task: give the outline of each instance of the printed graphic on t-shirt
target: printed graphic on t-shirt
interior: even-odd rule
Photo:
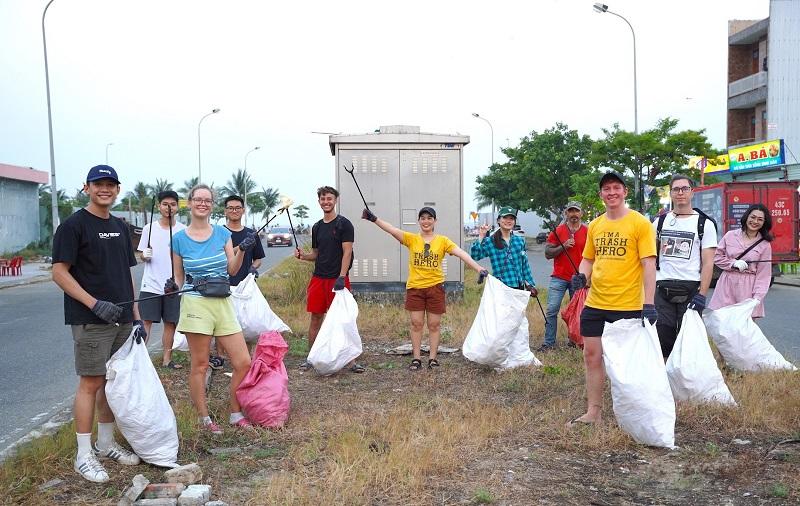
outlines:
[[[693,243],[695,238],[695,233],[691,232],[665,229],[661,233],[661,256],[666,257],[685,259],[689,259],[691,255]]]
[[[425,243],[423,252],[413,252],[413,266],[422,269],[439,269],[441,261],[440,255],[432,251],[429,243]]]
[[[617,231],[608,231],[594,238],[595,254],[595,260],[600,259],[620,261],[624,260],[628,250],[629,238],[623,236]]]

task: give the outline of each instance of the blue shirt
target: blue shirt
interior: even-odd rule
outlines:
[[[525,239],[517,235],[511,234],[510,244],[504,241],[505,247],[501,249],[496,248],[490,234],[482,240],[477,240],[471,245],[470,256],[477,261],[488,256],[491,262],[492,274],[508,286],[514,288],[519,288],[526,282],[531,285],[535,285],[530,266],[525,250]]]
[[[186,229],[180,231],[173,236],[173,251],[181,257],[185,274],[195,279],[213,277],[221,277],[228,278],[228,262],[224,247],[231,236],[230,230],[222,226],[212,225],[212,235],[204,241],[196,241],[188,236]],[[185,282],[182,289],[193,289],[193,284]],[[184,295],[200,296],[195,292],[188,292]]]

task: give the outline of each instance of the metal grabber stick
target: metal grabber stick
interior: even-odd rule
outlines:
[[[292,224],[291,217],[291,213],[287,210],[286,212],[288,219],[291,231],[294,239],[295,247],[298,248],[299,246],[297,240],[297,239],[294,228]]]
[[[343,167],[347,173],[348,172],[351,175],[359,193],[365,206],[365,208],[369,210],[369,207],[365,199],[354,174],[354,167],[351,161],[351,167],[349,170],[344,164]]]
[[[171,279],[175,282],[174,268],[173,245],[172,246],[173,232],[171,205],[168,210],[169,226],[170,250],[171,272]]]
[[[277,213],[267,220],[267,222],[258,229],[255,233],[257,235],[268,226],[271,221],[278,216],[281,212],[285,211],[285,208],[281,208]]]

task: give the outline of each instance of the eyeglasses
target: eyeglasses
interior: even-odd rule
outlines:
[[[209,205],[213,204],[213,200],[211,199],[192,198],[191,201],[196,204],[200,204]]]
[[[670,190],[673,193],[681,194],[685,193],[689,193],[692,189],[692,188],[688,186],[685,186],[681,187],[675,187]]]
[[[425,243],[424,246],[423,258],[428,258],[430,255],[430,249],[431,247],[429,243]]]
[[[232,207],[234,206],[230,206],[225,208],[226,210],[236,212],[244,210],[242,206],[238,206]]]

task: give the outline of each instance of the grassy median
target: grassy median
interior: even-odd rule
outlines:
[[[800,499],[800,445],[788,441],[800,439],[800,374],[788,372],[741,374],[723,368],[725,378],[740,407],[679,404],[675,439],[680,448],[672,451],[638,446],[614,424],[608,388],[605,403],[606,421],[599,427],[568,431],[563,423],[584,411],[584,385],[581,352],[565,348],[539,356],[545,366],[498,373],[466,361],[460,354],[439,356],[443,365],[436,371],[409,372],[406,367],[410,358],[387,355],[384,351],[407,341],[407,315],[399,305],[360,304],[359,328],[363,339],[365,374],[344,372],[327,378],[296,369],[307,352],[305,337],[308,321],[303,299],[312,264],[287,259],[258,281],[274,310],[295,332],[284,334],[291,347],[286,359],[293,405],[285,428],[244,433],[227,429],[222,437],[214,438],[198,431],[186,384],[186,371],[158,370],[178,418],[181,442],[179,462],[198,462],[204,470],[204,481],[212,485],[214,497],[232,504],[603,504],[660,503],[664,504],[795,503]],[[134,474],[143,474],[156,483],[163,471],[144,465],[128,468],[108,464],[111,481],[98,486],[84,481],[71,468],[76,444],[71,423],[55,434],[27,444],[0,469],[0,503],[115,504]],[[481,294],[472,272],[468,270],[464,301],[449,306],[443,322],[443,344],[459,347],[475,315]],[[211,416],[226,421],[228,377],[214,372],[209,397]],[[533,303],[528,308],[532,345],[541,343],[544,321]],[[64,482],[40,492],[38,486],[56,477]],[[214,448],[240,448],[240,453],[210,454]]]

